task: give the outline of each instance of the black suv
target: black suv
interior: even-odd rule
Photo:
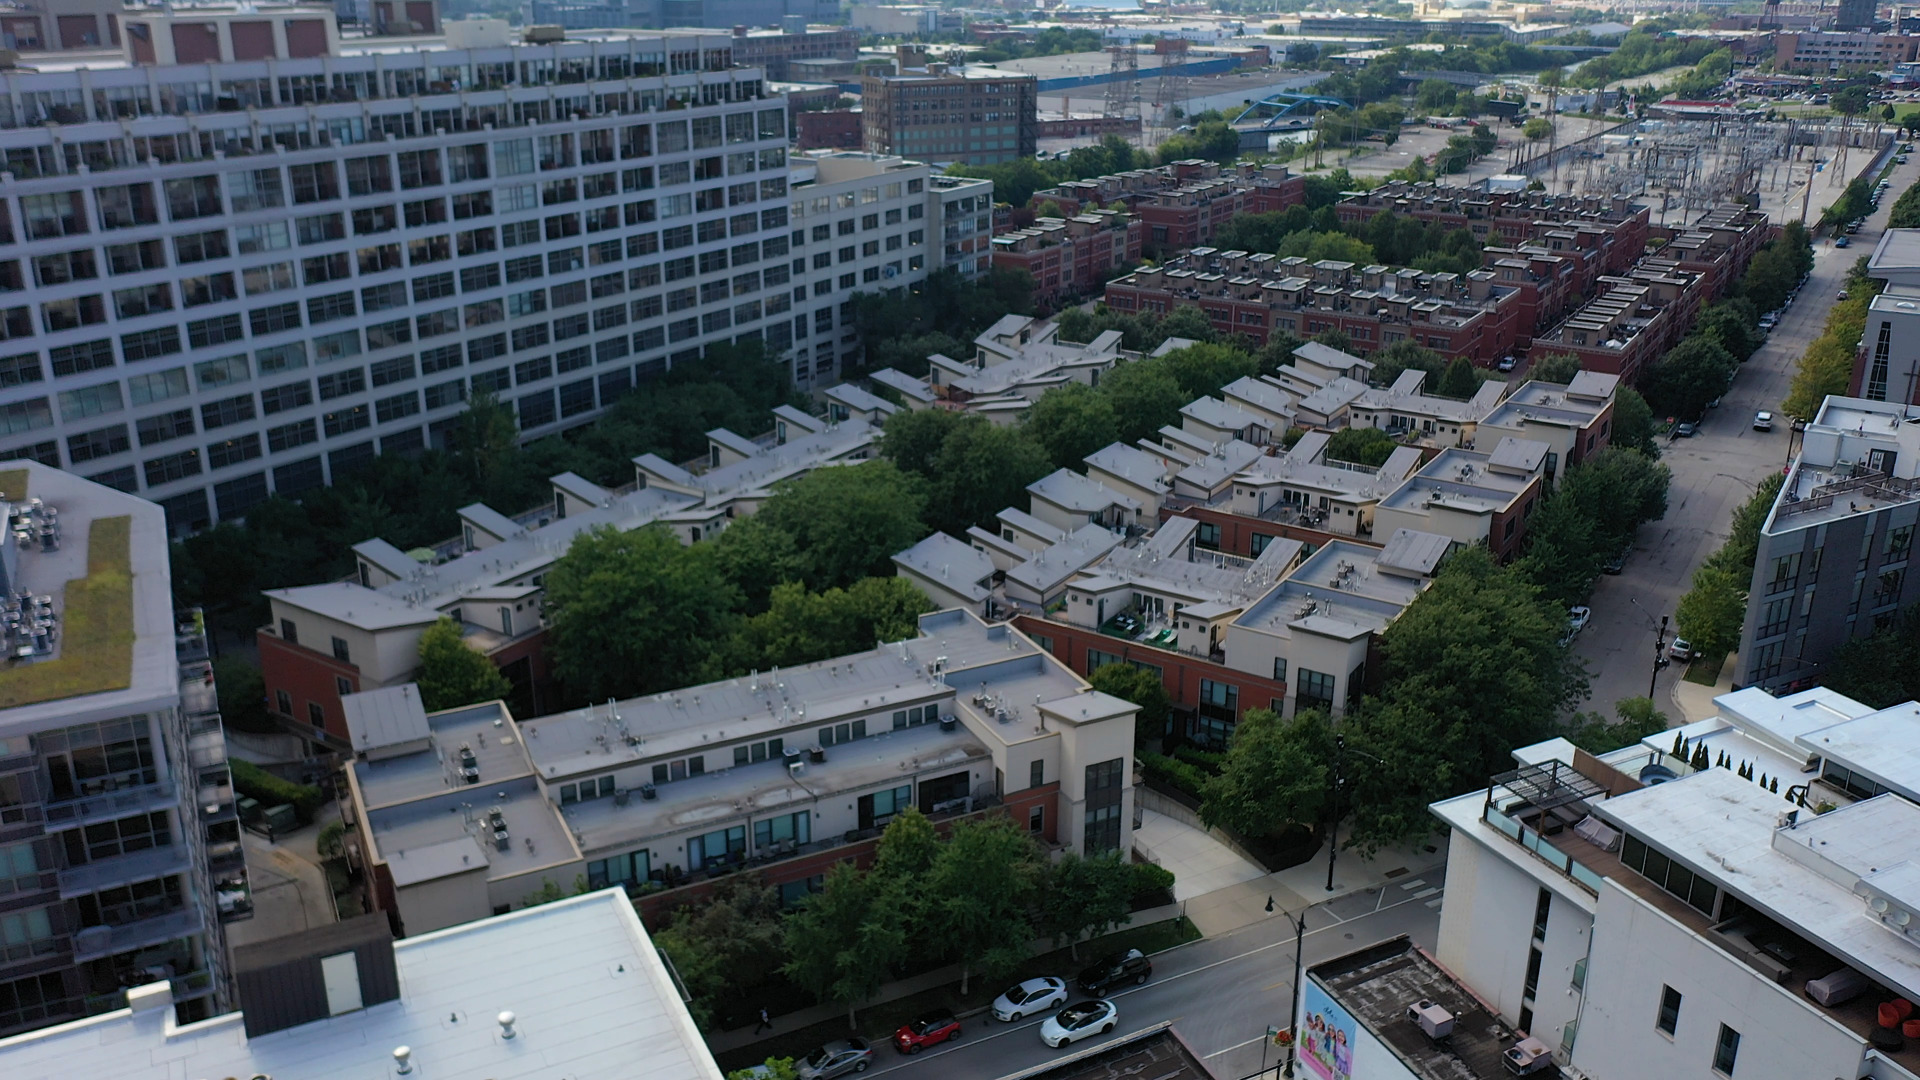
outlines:
[[[1143,985],[1153,973],[1150,960],[1137,949],[1106,956],[1078,975],[1078,986],[1083,992],[1096,996],[1105,995],[1111,988],[1127,982]]]

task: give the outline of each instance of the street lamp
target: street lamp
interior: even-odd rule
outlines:
[[[1282,1072],[1282,1077],[1291,1078],[1295,1075],[1294,1069],[1297,1045],[1299,1040],[1298,1019],[1300,1011],[1304,927],[1304,908],[1299,914],[1289,916],[1294,919],[1296,932],[1295,965],[1292,990],[1292,1001],[1288,1018],[1290,1036],[1287,1047],[1287,1056]]]
[[[1345,757],[1349,752],[1345,744],[1343,734],[1335,734],[1336,749],[1328,810],[1329,818],[1327,842],[1329,851],[1327,872],[1326,891],[1331,892],[1335,890],[1334,873],[1337,850],[1337,826],[1340,819],[1340,797],[1347,785],[1348,778],[1345,772]],[[1350,751],[1381,765],[1387,764],[1382,759],[1362,751]]]

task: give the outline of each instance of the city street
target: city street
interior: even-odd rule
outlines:
[[[1820,332],[1850,266],[1874,249],[1895,198],[1920,177],[1920,162],[1896,167],[1881,205],[1844,250],[1833,247],[1830,238],[1815,243],[1815,268],[1765,345],[1740,368],[1719,409],[1709,410],[1696,437],[1663,443],[1663,459],[1674,472],[1666,517],[1643,527],[1622,575],[1601,577],[1590,602],[1594,617],[1574,646],[1592,673],[1592,695],[1587,707],[1611,716],[1615,700],[1648,694],[1658,617],[1672,615],[1696,568],[1726,539],[1733,511],[1751,495],[1758,480],[1785,464],[1791,424],[1781,417],[1770,432],[1754,431],[1751,422],[1757,409],[1777,412],[1787,393],[1799,357]],[[1659,673],[1655,702],[1677,722],[1681,716],[1670,696],[1683,667],[1675,663]]]
[[[1154,957],[1154,975],[1147,984],[1110,994],[1119,1011],[1119,1024],[1111,1036],[1098,1036],[1057,1051],[1040,1043],[1041,1016],[1006,1025],[984,1015],[967,1018],[960,1040],[911,1058],[899,1056],[891,1047],[881,1047],[867,1076],[938,1077],[942,1080],[993,1080],[1168,1020],[1221,1078],[1242,1078],[1260,1070],[1267,1027],[1284,1027],[1291,1002],[1294,956],[1294,928],[1285,911],[1277,910],[1270,919],[1226,934],[1197,941]],[[1436,942],[1445,866],[1439,863],[1375,890],[1347,896],[1308,910],[1304,946],[1305,962],[1310,965],[1404,933],[1429,950]],[[1267,1045],[1268,1065],[1278,1062],[1278,1049]]]

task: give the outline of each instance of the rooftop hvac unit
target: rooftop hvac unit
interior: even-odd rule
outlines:
[[[1530,1036],[1521,1039],[1518,1043],[1504,1051],[1502,1055],[1506,1070],[1510,1075],[1520,1076],[1540,1074],[1549,1071],[1553,1065],[1550,1048],[1543,1042]]]
[[[1452,1033],[1455,1021],[1453,1016],[1449,1011],[1430,1000],[1423,1000],[1407,1007],[1407,1019],[1422,1030],[1429,1040],[1436,1041],[1446,1040]]]

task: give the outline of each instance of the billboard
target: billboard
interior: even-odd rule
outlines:
[[[1355,1021],[1317,984],[1309,980],[1304,987],[1302,1014],[1298,1025],[1299,1055],[1311,1075],[1322,1080],[1351,1080],[1356,1030]]]

